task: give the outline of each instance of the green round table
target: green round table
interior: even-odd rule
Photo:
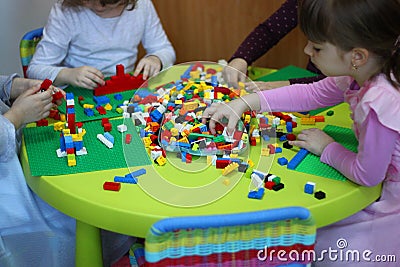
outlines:
[[[165,166],[145,165],[146,174],[139,177],[139,183],[145,186],[153,185],[155,190],[162,192],[161,201],[151,196],[137,184],[122,184],[119,192],[103,190],[103,182],[113,180],[114,176],[123,176],[132,171],[127,168],[113,169],[93,172],[54,176],[31,177],[26,147],[22,145],[21,162],[26,176],[26,180],[31,189],[49,204],[68,215],[77,219],[76,246],[76,266],[102,266],[99,228],[133,236],[144,237],[153,223],[166,217],[236,213],[292,206],[302,206],[309,209],[316,221],[317,227],[322,227],[343,219],[361,210],[373,202],[380,196],[381,186],[363,187],[349,181],[340,181],[287,169],[277,163],[277,158],[283,156],[290,160],[297,151],[284,149],[282,154],[271,155],[267,157],[259,156],[261,151],[260,145],[250,148],[249,157],[255,164],[254,168],[264,172],[269,172],[280,177],[285,186],[281,191],[267,191],[261,200],[248,198],[250,180],[239,173],[230,174],[221,181],[235,177],[238,182],[230,184],[226,194],[209,199],[210,190],[203,190],[205,203],[192,202],[190,194],[180,194],[169,190],[167,186],[157,182],[159,177],[164,177],[171,185],[175,182],[182,188],[200,187],[221,176],[221,170],[211,166],[206,167],[199,171],[192,171],[206,165],[204,157],[193,162],[193,169],[180,170],[178,160],[169,154],[170,161]],[[335,125],[350,128],[351,122],[347,105],[343,104],[329,109],[334,111],[334,116],[325,116],[325,122],[314,125],[321,128],[327,125]],[[326,192],[326,199],[318,200],[312,195],[304,193],[304,185],[308,182],[315,182],[317,190]],[[293,132],[297,133],[303,128],[300,124]],[[168,201],[162,201],[163,196],[169,196]],[[171,80],[167,74],[162,80]],[[173,203],[188,203],[186,206]],[[271,170],[267,163],[272,161]],[[191,164],[181,163],[182,166]]]

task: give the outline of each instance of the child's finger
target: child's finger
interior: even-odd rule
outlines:
[[[289,141],[289,144],[293,146],[296,146],[302,148],[306,148],[307,144],[305,141],[295,140],[297,141]]]

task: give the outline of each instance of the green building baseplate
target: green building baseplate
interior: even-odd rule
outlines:
[[[345,181],[348,179],[335,169],[332,167],[320,161],[320,157],[315,155],[311,153],[308,153],[304,160],[301,161],[299,165],[294,169],[297,171],[302,172],[319,176],[333,179],[341,181]],[[358,152],[357,151],[358,142],[354,135],[353,131],[350,129],[331,125],[327,125],[323,130],[335,140],[346,148],[354,152]]]
[[[113,148],[109,149],[96,138],[98,133],[104,134],[104,130],[101,124],[101,120],[85,122],[83,126],[87,133],[83,136],[84,147],[86,147],[88,155],[76,156],[76,166],[68,166],[66,157],[58,158],[56,152],[60,147],[60,132],[54,131],[53,126],[41,127],[32,127],[24,129],[24,139],[26,146],[31,172],[33,176],[56,175],[60,175],[103,170],[121,168],[150,165],[151,162],[140,137],[136,132],[132,132],[135,127],[130,119],[109,119],[112,125],[112,129],[110,133],[114,138],[115,142]],[[117,126],[124,123],[129,131],[121,133],[117,130]],[[132,140],[130,144],[125,144],[125,134],[131,134]]]
[[[104,95],[110,99],[110,104],[113,110],[107,111],[105,115],[100,115],[96,108],[96,104],[93,99],[93,90],[90,90],[78,87],[69,86],[63,90],[68,93],[73,93],[74,95],[75,105],[74,105],[76,117],[76,122],[82,122],[94,120],[98,120],[102,118],[110,118],[121,117],[122,115],[115,110],[120,105],[122,105],[125,100],[130,100],[135,94],[136,90],[131,90]],[[88,116],[84,113],[84,109],[82,105],[78,101],[79,96],[84,97],[83,103],[90,104],[94,105],[93,111],[95,116]],[[61,113],[66,114],[66,107],[65,102],[59,106],[58,109]],[[122,100],[116,100],[114,97],[115,94],[122,94]],[[139,90],[149,90],[146,88],[136,89]],[[105,106],[105,103],[100,106]]]

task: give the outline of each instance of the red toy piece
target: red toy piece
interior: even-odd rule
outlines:
[[[126,134],[125,138],[125,142],[126,144],[130,144],[132,139],[132,138],[131,134]]]
[[[94,96],[99,96],[107,94],[113,94],[111,93],[121,92],[129,90],[137,89],[141,87],[141,85],[145,83],[142,73],[135,77],[129,74],[125,74],[124,68],[125,67],[121,64],[116,65],[116,75],[110,77],[110,80],[105,81],[105,84],[94,89]]]
[[[52,84],[52,81],[49,79],[45,79],[42,83],[39,90],[37,91],[39,92],[43,92],[47,90]]]
[[[103,184],[103,188],[104,190],[115,191],[119,191],[121,187],[121,184],[117,182],[106,182]]]

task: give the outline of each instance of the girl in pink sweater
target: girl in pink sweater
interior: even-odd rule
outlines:
[[[357,153],[349,151],[319,129],[308,129],[301,132],[291,144],[306,149],[319,156],[321,161],[335,168],[352,181],[363,186],[373,186],[383,182],[381,197],[375,202],[363,210],[341,221],[318,230],[315,266],[398,266],[400,259],[400,232],[398,224],[400,220],[400,50],[400,0],[302,0],[299,7],[299,24],[309,40],[304,50],[311,60],[328,78],[312,84],[299,84],[250,94],[226,104],[213,104],[203,113],[204,119],[210,118],[210,132],[215,133],[215,123],[224,118],[228,119],[227,129],[231,134],[242,113],[249,109],[260,111],[305,111],[346,102],[350,105],[354,131],[359,143]],[[345,251],[353,253],[349,257],[335,258],[331,251],[340,251],[344,243],[348,244]]]

